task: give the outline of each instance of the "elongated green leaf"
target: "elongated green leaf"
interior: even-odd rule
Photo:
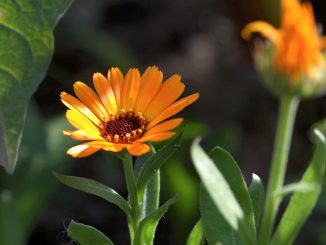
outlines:
[[[75,241],[79,242],[82,245],[113,245],[113,242],[106,236],[100,231],[95,228],[91,226],[76,222],[72,220],[69,225],[68,228],[67,233],[68,231],[68,236]]]
[[[295,192],[303,192],[301,193],[309,192],[318,191],[318,188],[315,186],[308,183],[300,182],[296,182],[298,183],[293,183],[283,186],[282,189],[274,193],[274,196],[285,196]]]
[[[192,230],[188,237],[186,245],[201,245],[203,243],[204,237],[204,233],[202,224],[202,220],[200,219],[195,225]]]
[[[244,214],[241,208],[232,191],[230,186],[212,160],[204,151],[200,146],[197,139],[191,146],[191,156],[195,167],[205,188],[211,197],[220,212],[229,225],[235,230],[238,230],[238,221],[244,217]]]
[[[167,201],[160,207],[154,211],[141,221],[137,230],[135,234],[134,243],[134,245],[152,245],[157,225],[162,216],[167,212],[169,207],[176,202],[178,196],[174,196]]]
[[[59,174],[54,172],[54,174],[58,180],[68,186],[81,191],[100,197],[116,205],[123,211],[128,215],[130,215],[130,209],[129,205],[126,200],[122,197],[115,191],[113,189],[91,179],[83,178],[82,177],[70,176]]]
[[[180,133],[177,137],[161,148],[158,152],[154,154],[145,162],[143,166],[140,170],[138,179],[137,180],[137,186],[141,197],[143,193],[147,184],[150,179],[154,174],[170,157],[180,146],[180,144],[182,137],[182,133]]]
[[[314,132],[317,143],[313,158],[307,169],[304,174],[300,182],[303,183],[307,183],[315,187],[315,190],[308,192],[302,192],[298,191],[293,194],[289,203],[272,240],[271,244],[275,245],[280,244],[285,245],[292,244],[296,236],[306,220],[309,216],[317,200],[320,193],[323,179],[325,171],[326,159],[326,141],[325,137],[319,130],[315,129]]]
[[[23,128],[26,109],[31,96],[45,75],[53,52],[53,30],[58,20],[63,14],[70,4],[72,0],[44,0],[40,1],[22,0],[18,1],[6,0],[0,1],[0,164],[5,168],[8,173],[13,173],[18,155],[18,151],[22,135]]]
[[[249,187],[249,191],[252,202],[255,218],[256,230],[258,230],[260,225],[262,215],[264,207],[265,199],[264,187],[262,182],[259,176],[255,174],[252,174],[252,181]]]
[[[216,244],[221,243],[224,245],[243,245],[244,243],[239,233],[232,229],[219,210],[214,202],[212,198],[205,188],[201,185],[200,196],[200,208],[204,232],[209,244],[215,245]]]
[[[144,192],[144,196],[143,196],[141,209],[142,215],[142,217],[146,217],[156,209],[157,209],[159,205],[160,187],[160,171],[158,170],[152,177],[147,186]]]
[[[247,186],[243,177],[241,171],[233,157],[225,150],[219,147],[215,147],[209,154],[209,156],[213,161],[228,183],[234,195],[241,207],[245,215],[245,219],[249,225],[252,233],[255,235],[255,226],[254,213],[252,203]]]

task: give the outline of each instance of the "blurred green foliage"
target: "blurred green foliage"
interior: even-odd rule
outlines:
[[[63,116],[53,118],[49,120],[44,119],[38,112],[33,102],[29,107],[26,120],[25,131],[24,137],[22,141],[21,152],[16,171],[13,175],[8,175],[2,170],[0,174],[0,236],[3,244],[13,244],[18,245],[25,244],[36,225],[43,209],[47,201],[51,200],[55,188],[58,184],[52,173],[53,169],[62,170],[67,169],[73,160],[64,153],[71,141],[64,138],[62,134],[62,128],[67,127],[67,123]]]

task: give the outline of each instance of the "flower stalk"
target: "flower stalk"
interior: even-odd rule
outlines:
[[[281,196],[273,195],[282,188],[284,181],[288,159],[289,151],[297,109],[299,102],[299,98],[296,96],[287,94],[280,97],[280,106],[278,122],[271,167],[266,197],[265,208],[262,221],[262,224],[259,235],[259,244],[263,245],[267,244],[268,240],[270,239],[279,205],[281,200]]]
[[[129,231],[130,233],[131,244],[133,244],[134,235],[137,230],[140,219],[140,208],[138,200],[138,194],[136,181],[134,173],[133,166],[132,156],[128,154],[127,153],[125,157],[123,160],[123,164],[125,176],[127,187],[129,200],[131,208],[131,217],[128,218]]]

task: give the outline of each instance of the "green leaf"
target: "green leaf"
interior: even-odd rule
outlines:
[[[306,220],[309,216],[317,200],[320,193],[323,179],[324,178],[326,161],[326,142],[325,137],[319,130],[315,129],[314,131],[314,135],[317,141],[315,150],[313,158],[303,176],[300,182],[309,184],[315,187],[314,191],[306,192],[296,191],[292,196],[289,203],[272,239],[271,244],[277,245],[278,244],[292,244],[296,236]]]
[[[67,233],[68,231],[68,236],[75,241],[79,242],[82,245],[113,245],[113,242],[106,236],[100,231],[95,228],[91,226],[80,223],[78,223],[72,220],[69,225],[68,228]]]
[[[225,245],[240,245],[244,244],[242,239],[239,233],[233,229],[231,227],[218,209],[215,203],[210,195],[205,188],[201,185],[200,196],[200,209],[201,213],[204,232],[207,239],[210,244],[214,245],[219,243],[219,242]]]
[[[5,168],[8,173],[13,173],[18,156],[18,152],[21,139],[27,106],[30,99],[37,87],[44,77],[48,67],[53,51],[53,30],[58,20],[63,14],[71,3],[71,0],[44,0],[40,1],[20,0],[19,2],[10,0],[2,0],[0,3],[0,164]]]
[[[182,133],[181,133],[166,145],[161,148],[158,152],[154,154],[145,162],[143,166],[140,170],[139,175],[137,179],[137,186],[141,197],[143,194],[145,189],[148,182],[151,178],[158,170],[170,157],[180,146],[180,144],[182,137]]]
[[[245,219],[250,226],[251,231],[254,236],[255,234],[255,226],[254,213],[252,203],[246,183],[242,175],[241,171],[233,157],[225,150],[219,147],[214,147],[209,154],[209,156],[213,161],[220,172],[221,172],[228,183],[236,199],[240,205],[245,215]]]
[[[308,192],[318,191],[318,187],[315,186],[308,183],[300,182],[296,182],[298,183],[292,183],[284,186],[278,191],[273,194],[273,195],[277,197],[280,196],[285,196],[295,192],[310,193]]]
[[[224,218],[227,222],[234,230],[238,230],[238,221],[244,217],[244,214],[241,208],[232,191],[230,186],[214,163],[212,159],[208,156],[200,146],[198,140],[195,140],[191,147],[191,156],[195,167],[205,188],[209,194]]]
[[[158,170],[152,177],[147,186],[144,192],[143,198],[142,199],[142,203],[141,207],[142,217],[146,217],[151,213],[158,208],[159,204],[160,188],[160,171]]]
[[[252,202],[255,218],[256,230],[258,230],[260,225],[262,214],[264,209],[265,199],[264,187],[262,182],[259,176],[255,174],[252,174],[252,181],[249,187],[249,192]]]
[[[152,245],[153,243],[154,236],[157,225],[162,216],[167,212],[169,207],[176,202],[178,196],[174,196],[167,201],[160,207],[154,211],[141,221],[135,234],[134,243],[134,245]]]
[[[69,176],[60,174],[54,172],[55,177],[64,184],[75,189],[103,198],[103,199],[116,205],[117,206],[128,215],[132,214],[131,213],[129,205],[126,200],[122,197],[115,191],[113,189],[93,180],[85,178],[73,176]]]
[[[195,225],[192,230],[187,240],[187,241],[186,245],[201,245],[203,243],[204,237],[204,233],[203,229],[202,220],[200,219]]]

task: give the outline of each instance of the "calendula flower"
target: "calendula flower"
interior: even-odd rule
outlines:
[[[326,38],[320,36],[317,28],[311,3],[309,2],[301,2],[297,0],[281,0],[281,25],[278,30],[271,25],[263,21],[257,21],[247,24],[242,31],[242,37],[248,40],[253,32],[257,32],[272,42],[272,47],[268,45],[258,48],[256,54],[256,66],[267,76],[275,76],[278,81],[272,81],[272,83],[280,83],[284,80],[283,88],[288,87],[290,91],[304,95],[309,95],[319,93],[325,87],[326,73],[326,63],[323,51],[326,46]],[[277,86],[277,84],[272,84],[272,86]],[[274,71],[278,74],[273,74]]]
[[[66,113],[67,120],[77,129],[73,131],[65,129],[64,134],[68,135],[77,140],[88,141],[69,149],[67,153],[74,157],[86,157],[102,149],[106,151],[117,152],[127,149],[129,153],[136,156],[144,154],[150,151],[150,147],[144,142],[154,142],[166,140],[176,134],[172,130],[181,124],[183,118],[168,119],[172,116],[179,112],[199,98],[198,92],[184,98],[177,100],[183,92],[185,87],[179,75],[173,75],[163,82],[163,73],[156,67],[148,67],[142,76],[136,68],[130,68],[125,77],[118,68],[110,68],[107,78],[98,72],[93,75],[93,81],[96,92],[84,83],[78,81],[73,86],[77,99],[65,92],[61,92],[61,101],[69,108]]]

